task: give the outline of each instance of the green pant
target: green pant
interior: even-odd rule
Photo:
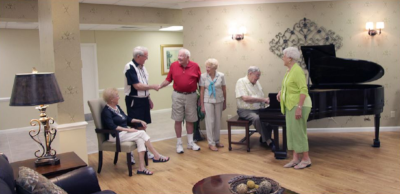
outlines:
[[[302,116],[299,120],[295,118],[295,114],[297,107],[293,107],[291,111],[286,108],[286,114],[285,114],[287,137],[287,144],[288,150],[293,150],[297,153],[301,153],[310,151],[309,150],[307,132],[307,122],[311,108],[312,107],[302,107]]]

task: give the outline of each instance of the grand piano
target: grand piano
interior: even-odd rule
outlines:
[[[312,107],[308,121],[330,117],[347,116],[374,115],[375,135],[372,146],[375,147],[380,147],[379,133],[380,123],[380,115],[383,111],[384,103],[384,89],[382,85],[360,84],[361,83],[369,82],[380,79],[384,74],[384,69],[379,65],[373,62],[361,60],[345,59],[336,57],[334,45],[322,45],[320,46],[302,46],[301,49],[309,74],[308,82],[309,94],[312,100]],[[262,122],[270,123],[274,131],[274,137],[276,149],[275,154],[275,159],[283,159],[287,157],[286,131],[285,118],[280,111],[280,104],[276,99],[276,93],[269,93],[270,103],[269,107],[261,110],[259,115]],[[283,138],[282,146],[280,146],[278,129],[280,126],[283,130]],[[310,85],[310,79],[312,84]]]

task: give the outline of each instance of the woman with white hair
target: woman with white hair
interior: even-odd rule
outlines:
[[[281,112],[285,115],[287,135],[287,144],[288,150],[293,150],[293,159],[283,167],[288,168],[294,167],[296,169],[302,169],[311,166],[311,160],[309,156],[309,150],[307,132],[307,121],[312,105],[311,99],[309,95],[304,72],[302,68],[296,62],[300,57],[300,53],[298,49],[294,47],[290,47],[283,50],[283,60],[284,64],[288,69],[284,77],[282,84],[281,91],[278,92],[277,99],[281,105]],[[302,154],[302,158],[300,158],[300,154]]]
[[[146,122],[136,119],[130,117],[125,114],[122,110],[118,104],[120,98],[118,94],[118,90],[114,88],[106,88],[103,93],[103,98],[107,103],[103,110],[101,114],[102,122],[106,129],[116,130],[119,131],[119,137],[121,142],[131,141],[135,141],[137,145],[137,149],[139,154],[139,169],[137,170],[137,174],[152,175],[152,172],[145,168],[144,159],[144,155],[147,147],[154,155],[153,162],[165,162],[169,161],[170,157],[163,156],[157,152],[150,142],[150,138],[144,130],[136,130],[138,129],[127,127],[128,123],[137,123],[142,125],[144,129],[147,127]],[[109,134],[108,141],[116,141],[115,134]],[[132,155],[132,162],[133,160],[133,153]]]
[[[218,60],[211,58],[205,62],[206,69],[206,73],[201,74],[200,82],[199,83],[201,91],[200,90],[200,95],[201,111],[205,114],[205,118],[207,137],[208,142],[210,150],[214,151],[218,151],[218,148],[221,148],[225,146],[220,142],[220,133],[221,123],[222,111],[226,109],[226,87],[224,75],[223,73],[216,71],[218,67]]]

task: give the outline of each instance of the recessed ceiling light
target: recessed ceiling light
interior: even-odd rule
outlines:
[[[168,27],[159,29],[159,31],[179,31],[183,30],[183,26],[172,26]]]

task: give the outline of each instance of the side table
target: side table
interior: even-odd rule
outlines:
[[[57,158],[61,159],[60,160],[60,164],[56,165],[52,165],[35,167],[34,161],[35,163],[36,159],[36,158],[27,160],[10,163],[12,167],[14,174],[14,179],[18,178],[19,168],[20,166],[24,166],[33,169],[47,178],[51,178],[68,172],[79,168],[87,166],[87,164],[77,155],[73,152],[66,152],[68,153],[57,154]]]

